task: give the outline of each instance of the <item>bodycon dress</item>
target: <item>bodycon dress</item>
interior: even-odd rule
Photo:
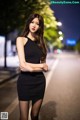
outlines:
[[[44,95],[46,82],[44,74],[42,71],[38,72],[25,72],[21,71],[18,78],[17,83],[18,99],[22,101],[27,101],[31,100],[36,101],[40,99],[43,99]],[[27,42],[24,46],[24,50],[26,62],[38,64],[36,63],[40,63],[40,58],[41,60],[42,54],[43,54],[41,49],[40,48],[36,43],[36,42],[31,40],[31,39],[27,37],[28,41]]]

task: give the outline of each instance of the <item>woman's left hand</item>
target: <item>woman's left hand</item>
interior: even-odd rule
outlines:
[[[45,63],[43,63],[43,69],[45,72],[48,71],[48,65]]]

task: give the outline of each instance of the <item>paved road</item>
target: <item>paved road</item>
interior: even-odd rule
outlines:
[[[45,74],[46,78],[46,90],[44,99],[42,107],[40,113],[40,120],[80,120],[80,92],[79,94],[80,88],[80,56],[74,54],[68,53],[63,53],[59,55],[53,57],[53,55],[47,59],[47,62],[49,66],[49,72],[48,72]],[[17,77],[12,80],[0,86],[0,112],[9,112],[9,120],[18,120],[19,118],[19,112],[17,96],[16,85]]]

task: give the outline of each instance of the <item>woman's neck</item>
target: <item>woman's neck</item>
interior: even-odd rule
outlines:
[[[26,36],[32,39],[33,40],[35,40],[34,36],[30,31],[29,34]]]

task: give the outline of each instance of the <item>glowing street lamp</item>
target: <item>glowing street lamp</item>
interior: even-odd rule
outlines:
[[[57,22],[58,27],[59,26],[62,26],[62,23],[61,22]]]
[[[58,38],[61,40],[63,40],[63,37],[61,36]]]
[[[62,31],[57,32],[60,34],[58,35],[62,35]]]

